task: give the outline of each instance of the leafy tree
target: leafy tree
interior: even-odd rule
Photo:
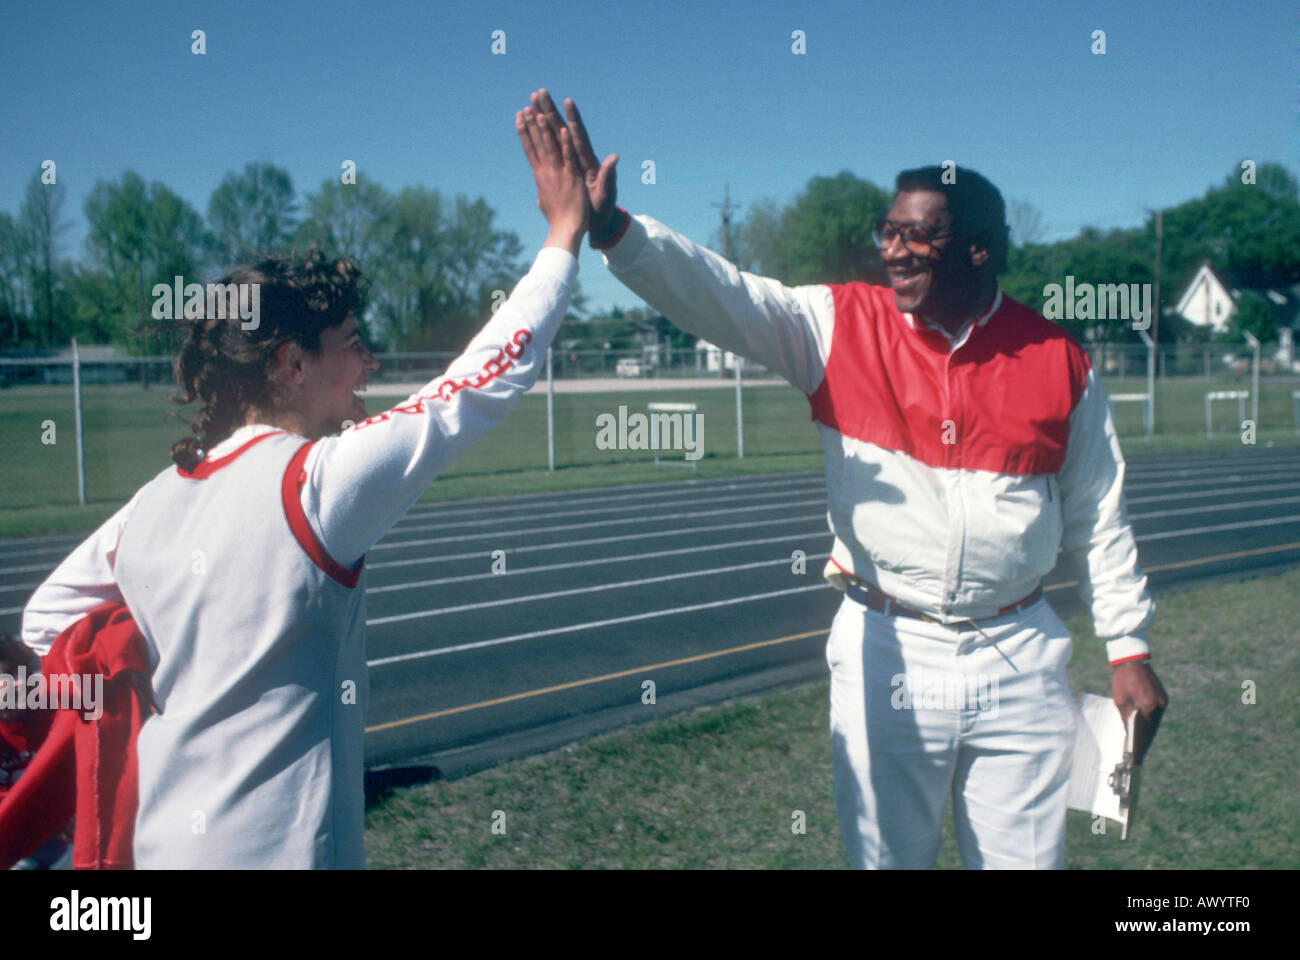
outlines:
[[[353,259],[366,271],[374,270],[384,246],[384,224],[391,214],[393,199],[382,186],[364,179],[352,184],[344,184],[336,179],[326,179],[317,192],[305,196],[307,217],[298,225],[294,244],[305,247],[318,242],[328,255]]]
[[[204,263],[205,238],[202,221],[197,212],[159,181],[147,186],[138,174],[127,170],[119,183],[98,182],[85,203],[88,232],[86,242],[91,267],[107,275],[108,282],[78,288],[84,293],[91,289],[111,299],[103,305],[117,322],[102,321],[106,328],[120,327],[128,350],[159,354],[172,351],[180,344],[177,329],[161,329],[151,321],[152,289],[156,283],[171,283],[175,275],[199,280]],[[77,309],[80,316],[103,316],[100,307],[79,302]]]
[[[29,278],[26,268],[29,261],[28,238],[8,212],[0,212],[0,333],[11,346],[17,346],[32,340],[31,317],[32,313]]]
[[[19,228],[26,236],[27,269],[34,310],[33,322],[43,343],[53,345],[60,337],[61,331],[57,325],[56,299],[62,299],[62,292],[58,286],[60,274],[58,270],[60,249],[68,226],[62,215],[67,189],[60,183],[43,184],[41,172],[37,171],[28,182],[20,214]]]
[[[461,350],[517,281],[521,271],[518,261],[523,248],[515,234],[493,229],[494,211],[483,201],[457,197],[449,211],[439,191],[413,186],[398,193],[382,226],[382,253],[373,272],[375,315],[381,339],[391,350]]]
[[[1277,340],[1277,327],[1274,308],[1266,296],[1253,290],[1243,290],[1237,298],[1227,327],[1216,339],[1225,342],[1239,343],[1244,340],[1243,331],[1247,331],[1263,342],[1269,342]]]
[[[750,269],[792,285],[857,281],[884,282],[885,275],[880,255],[870,237],[870,223],[886,213],[892,200],[889,193],[845,170],[834,177],[813,177],[795,200],[780,211],[769,200],[754,205],[738,231],[737,262]]]
[[[243,172],[228,174],[209,199],[208,214],[210,254],[219,269],[225,270],[255,253],[277,253],[288,244],[295,230],[297,209],[291,176],[288,172],[271,164],[254,162],[246,165]]]

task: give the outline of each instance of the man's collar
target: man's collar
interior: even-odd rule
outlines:
[[[999,308],[1003,299],[1001,289],[997,288],[989,306],[978,316],[973,320],[967,320],[956,333],[950,333],[947,329],[936,323],[918,315],[905,312],[904,317],[914,329],[919,329],[917,322],[918,318],[925,328],[940,333],[952,344],[954,349],[964,343],[971,329],[976,326],[984,327]]]

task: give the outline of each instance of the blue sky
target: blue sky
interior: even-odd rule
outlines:
[[[1073,236],[1082,226],[1127,227],[1141,223],[1144,208],[1173,205],[1200,195],[1246,160],[1281,162],[1300,177],[1300,14],[1293,3],[1048,2],[895,4],[762,2],[538,3],[446,2],[208,2],[7,4],[0,46],[8,80],[0,111],[0,208],[16,214],[25,183],[43,159],[54,159],[69,192],[67,256],[82,257],[84,200],[95,183],[132,169],[177,191],[202,213],[223,175],[257,159],[288,168],[301,196],[337,174],[345,158],[391,191],[417,184],[485,198],[530,250],[547,232],[513,128],[513,114],[538,85],[579,102],[599,153],[620,153],[620,202],[705,243],[716,233],[724,182],[742,218],[751,202],[791,199],[811,177],[847,169],[886,187],[900,168],[952,160],[989,176],[1009,200],[1028,200],[1041,210],[1050,240]],[[581,260],[581,282],[593,307],[639,304],[587,250]],[[190,32],[206,30],[207,55],[190,54]],[[491,54],[491,33],[505,30],[506,55]],[[1106,33],[1106,54],[1091,54],[1091,33]],[[794,30],[805,31],[806,54],[791,53]],[[644,160],[655,161],[656,183],[640,182]]]

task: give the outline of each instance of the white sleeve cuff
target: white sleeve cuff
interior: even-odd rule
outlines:
[[[1145,638],[1139,635],[1130,635],[1111,639],[1106,642],[1108,659],[1109,664],[1113,667],[1123,662],[1150,658],[1150,651],[1149,646]]]
[[[551,278],[560,283],[572,283],[578,273],[578,261],[569,251],[560,247],[545,246],[539,252],[533,264],[532,271]]]
[[[630,217],[629,223],[618,243],[613,246],[603,250],[605,265],[611,269],[626,268],[636,260],[648,238],[646,226],[643,220],[650,220],[644,217]]]

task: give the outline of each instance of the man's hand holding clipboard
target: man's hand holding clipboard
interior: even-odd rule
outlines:
[[[1140,765],[1157,731],[1161,719],[1168,703],[1168,695],[1147,660],[1122,663],[1113,668],[1112,681],[1113,699],[1128,730],[1130,714],[1137,712],[1132,728],[1132,749],[1134,765]]]

